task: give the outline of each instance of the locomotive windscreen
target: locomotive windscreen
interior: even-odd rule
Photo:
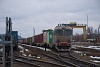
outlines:
[[[72,35],[72,30],[68,29],[69,30],[64,30],[64,35]]]
[[[63,35],[63,30],[62,29],[60,30],[56,30],[54,31],[54,35]]]
[[[59,30],[60,29],[54,31],[54,35],[69,35],[67,36],[72,35],[72,30],[68,29],[61,29]]]

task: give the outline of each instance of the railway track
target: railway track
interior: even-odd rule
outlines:
[[[52,63],[44,61],[41,61],[36,59],[25,57],[19,56],[15,56],[18,57],[14,60],[17,61],[25,63],[38,67],[67,67],[64,65],[59,64],[55,63]]]
[[[55,61],[59,61],[59,63],[67,66],[71,66],[71,67],[100,67],[98,64],[92,63],[91,62],[88,62],[83,60],[81,60],[71,55],[70,53],[67,53],[67,55],[61,54],[61,53],[57,53],[58,52],[42,51],[42,50],[40,51],[40,49],[36,49],[35,52],[39,53],[40,54],[44,55],[44,56],[50,57],[51,59],[54,59]],[[34,50],[33,50],[34,51]]]
[[[65,62],[73,65],[73,66],[80,67],[100,67],[100,65],[92,62],[87,62],[89,61],[82,60],[78,58],[73,56],[74,55],[70,55],[72,54],[68,52],[66,53],[58,53],[60,52],[56,53],[52,52],[50,53],[54,56],[55,55],[59,55],[57,57],[61,60]],[[66,56],[66,54],[67,54],[67,55]]]
[[[75,57],[69,53],[69,55],[65,55],[61,53],[60,55],[59,53],[59,58],[64,61],[67,61],[76,65],[79,67],[100,67],[100,65],[98,64],[97,64],[83,60],[80,59]]]
[[[68,66],[68,67],[78,67],[77,65],[68,62],[66,61],[63,61],[63,60],[59,59],[59,54],[56,53],[52,53],[48,51],[44,51],[40,49],[35,48],[33,49],[32,47],[28,46],[26,47],[26,45],[22,46],[26,48],[29,49],[29,47],[30,47],[31,50],[34,52],[38,53],[38,54],[41,54],[44,55],[45,57],[49,57],[49,59],[52,59],[53,61],[58,62],[60,64],[66,65],[66,67]],[[32,49],[31,49],[32,48]],[[34,50],[35,49],[35,50]]]

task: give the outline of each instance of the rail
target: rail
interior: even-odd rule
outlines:
[[[65,65],[57,64],[58,63],[53,63],[45,61],[41,61],[36,59],[26,57],[20,56],[16,56],[19,58],[14,60],[18,61],[23,62],[30,64],[32,64],[38,67],[52,67],[50,66],[55,67],[67,67]]]
[[[87,67],[100,67],[100,65],[95,63],[90,62],[83,60],[80,59],[72,55],[71,54],[70,52],[68,57],[68,54],[67,56],[65,55],[59,54],[61,55],[59,55],[61,59],[66,60],[67,60],[67,61],[79,66],[80,67],[82,66]]]

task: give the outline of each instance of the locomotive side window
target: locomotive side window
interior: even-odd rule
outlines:
[[[54,33],[54,35],[63,35],[63,30],[55,30]]]

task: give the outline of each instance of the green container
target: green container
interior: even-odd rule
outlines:
[[[52,44],[53,38],[53,30],[51,29],[47,29],[49,30],[43,30],[43,40],[44,44],[45,42],[49,44],[49,45]]]
[[[52,30],[49,30],[49,44],[52,44],[53,38],[53,34]]]

